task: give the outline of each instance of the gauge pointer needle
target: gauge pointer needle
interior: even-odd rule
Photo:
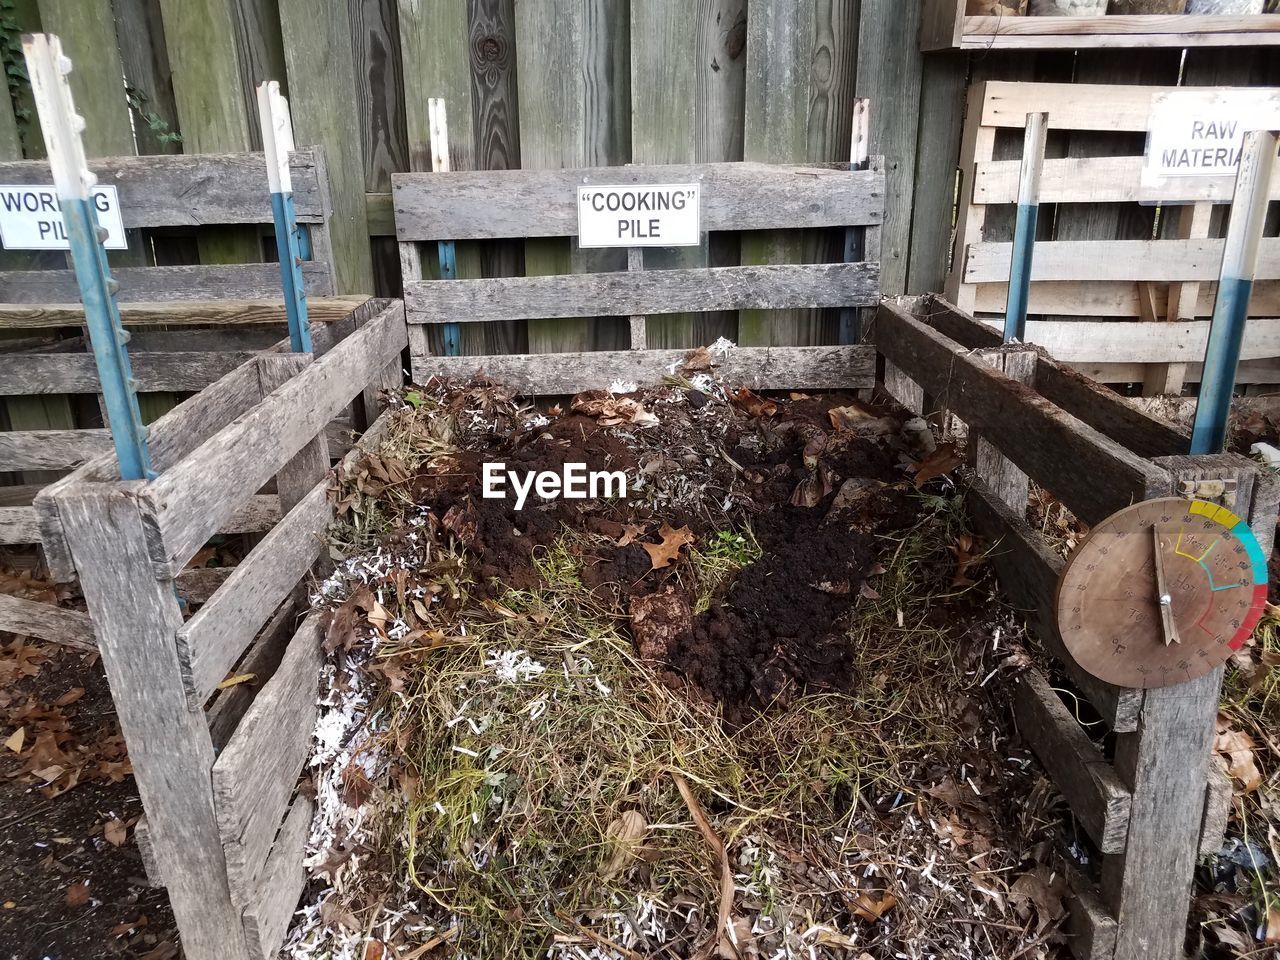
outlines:
[[[1160,613],[1164,640],[1166,647],[1172,643],[1181,643],[1172,611],[1172,597],[1168,589],[1164,565],[1163,551],[1158,528],[1152,525],[1153,541],[1153,552],[1157,591],[1157,600]]]

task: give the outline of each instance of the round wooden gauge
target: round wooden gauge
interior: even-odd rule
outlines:
[[[1267,594],[1267,564],[1257,541],[1247,524],[1228,510],[1206,502],[1172,498],[1139,503],[1119,511],[1093,529],[1070,558],[1058,584],[1057,619],[1060,633],[1071,656],[1092,674],[1115,685],[1136,688],[1162,687],[1190,681],[1212,670],[1244,645],[1261,615]]]

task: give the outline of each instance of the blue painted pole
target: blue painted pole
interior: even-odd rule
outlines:
[[[1205,355],[1192,432],[1190,453],[1195,454],[1221,453],[1225,446],[1230,408],[1249,310],[1249,303],[1255,276],[1280,141],[1280,133],[1256,131],[1246,134],[1232,205],[1217,294]]]
[[[451,168],[449,149],[446,101],[441,98],[428,98],[428,124],[432,157],[431,162],[433,172],[449,172]],[[442,280],[457,280],[456,248],[454,241],[438,241],[439,275]],[[445,356],[457,356],[461,355],[460,332],[461,328],[458,322],[444,323],[442,330],[443,348]]]
[[[1012,250],[1003,341],[1007,343],[1014,341],[1025,342],[1031,277],[1038,218],[1040,181],[1047,138],[1048,113],[1028,113],[1026,120],[1017,212]]]
[[[289,157],[295,147],[288,104],[280,93],[278,81],[267,81],[258,86],[259,112],[266,160],[283,294],[290,335],[291,348],[294,352],[309,353],[313,350],[310,332],[306,292],[302,268],[305,257],[304,246],[309,247],[309,237],[305,241],[297,222],[292,190]]]
[[[141,480],[154,477],[147,441],[147,431],[141,418],[136,387],[126,346],[129,336],[123,327],[116,297],[118,283],[112,278],[103,244],[107,233],[99,226],[91,195],[98,179],[88,169],[81,136],[86,121],[76,113],[67,77],[73,68],[70,60],[63,55],[59,37],[35,33],[23,39],[24,54],[68,239],[103,398],[122,479]]]

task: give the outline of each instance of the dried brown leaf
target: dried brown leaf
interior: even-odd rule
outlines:
[[[127,828],[124,822],[116,818],[104,823],[103,832],[103,836],[105,840],[113,846],[119,847],[125,844],[127,840]]]
[[[963,462],[957,453],[955,443],[947,442],[938,445],[934,451],[922,460],[910,466],[915,474],[915,485],[918,490],[930,480],[944,475],[959,467]]]
[[[642,543],[641,545],[650,556],[652,569],[660,569],[669,566],[679,555],[680,550],[683,546],[693,543],[696,538],[687,526],[676,529],[664,522],[657,533],[662,538],[659,544]]]

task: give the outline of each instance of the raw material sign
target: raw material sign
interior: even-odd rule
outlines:
[[[5,250],[64,250],[70,247],[56,189],[52,186],[16,185],[0,185],[0,239]],[[128,249],[116,186],[95,186],[92,196],[99,225],[106,229],[108,235],[105,245],[108,249]]]
[[[698,246],[701,242],[700,211],[700,184],[658,185],[640,184],[620,186],[579,186],[578,194],[579,245],[584,248],[617,247],[655,247]]]
[[[1280,91],[1273,89],[1248,90],[1190,90],[1153,95],[1146,155],[1143,170],[1141,200],[1152,201],[1179,199],[1180,184],[1194,178],[1198,181],[1222,179],[1233,183],[1239,166],[1243,137],[1247,131],[1280,127]],[[1224,195],[1230,196],[1229,186]]]

